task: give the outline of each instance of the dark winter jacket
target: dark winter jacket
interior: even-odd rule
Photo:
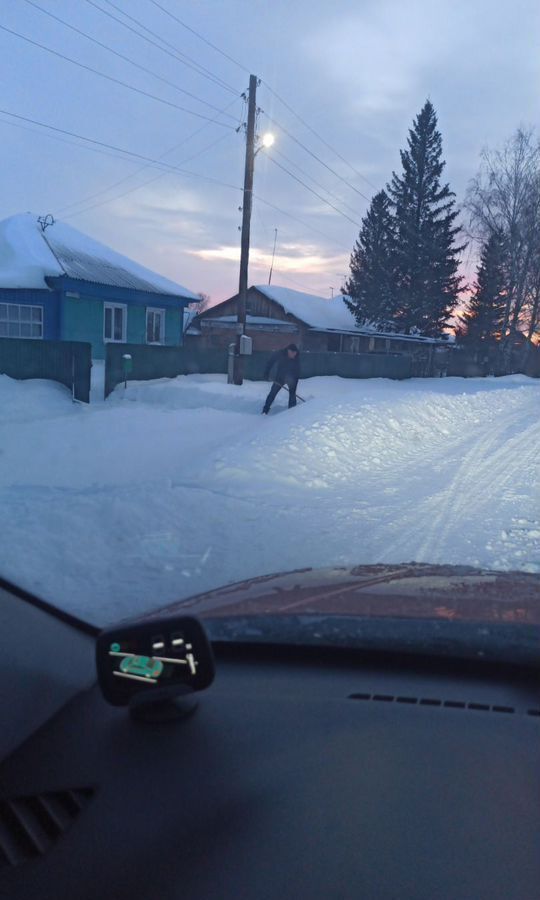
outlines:
[[[297,349],[295,345],[289,345],[289,346],[275,352],[270,359],[266,367],[264,376],[267,380],[270,376],[271,372],[275,369],[273,380],[277,383],[282,385],[286,384],[295,387],[300,377],[300,355],[298,351],[293,359],[288,356],[288,349]]]

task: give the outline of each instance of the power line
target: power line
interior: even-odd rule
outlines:
[[[288,157],[273,146],[271,147],[272,155],[277,155],[288,163],[288,164],[301,171],[306,178],[326,193],[333,199],[342,204],[343,207],[347,209],[355,215],[358,215],[358,210],[351,207],[340,197],[334,194],[323,185],[307,173],[305,173],[301,167]]]
[[[58,141],[77,148],[89,151],[120,160],[131,162],[126,157],[98,147],[88,146],[76,142],[53,134],[44,134],[35,128],[29,127],[18,122],[10,121],[6,119],[1,119],[2,123],[12,127],[27,131],[32,134],[36,134],[47,137],[48,139]],[[10,112],[8,115],[12,115]]]
[[[267,82],[261,79],[262,82],[268,91],[287,109],[317,138],[343,162],[359,177],[372,187],[374,190],[378,190],[377,186],[372,183],[369,179],[360,172],[333,147],[298,113],[294,110],[292,106],[288,103],[274,90],[270,86]]]
[[[179,174],[174,171],[165,171],[137,185],[133,186],[122,193],[90,205],[88,207],[69,213],[62,217],[67,219],[84,214],[94,209],[116,201],[134,192],[143,188],[168,175],[175,174]],[[226,138],[231,137],[227,133],[221,135],[211,143],[190,156],[180,161],[179,165],[183,165],[202,155]],[[125,178],[120,180],[118,184],[134,176],[137,173],[132,173]],[[106,191],[112,190],[109,186]],[[142,168],[148,168],[150,164],[149,165]],[[61,210],[57,212],[61,214]],[[78,201],[80,203],[85,201]],[[70,204],[72,206],[77,204]]]
[[[374,189],[379,190],[369,179],[360,172],[327,141],[286,101],[265,81],[261,79],[267,90],[287,109],[319,140],[357,175]],[[153,5],[218,53],[243,71],[249,73],[249,69],[237,60],[169,10],[156,0],[147,0]],[[335,171],[278,123],[274,120],[268,117],[272,121],[286,134],[307,152],[323,165],[337,177],[354,190],[368,202],[371,200]],[[110,5],[117,9],[127,16],[112,0],[104,0]],[[128,16],[133,21],[138,21],[132,17]]]
[[[103,194],[107,194],[116,187],[119,187],[131,178],[135,178],[139,173],[148,169],[153,168],[149,162],[144,165],[126,175],[110,184],[106,188],[102,188],[98,191],[85,197],[81,200],[76,200],[72,203],[69,203],[57,210],[58,215],[62,213],[66,210],[70,209],[74,206],[80,206],[93,200],[97,197],[101,197]],[[159,172],[161,173],[149,181],[138,185],[130,190],[136,190],[167,174],[167,172]],[[125,197],[125,194],[121,194],[117,197],[102,201],[105,203],[109,203],[114,199],[120,200],[120,197]],[[175,147],[158,157],[159,161],[168,153],[177,148]],[[92,209],[103,204],[99,203],[96,203],[91,207]],[[230,135],[224,134],[220,136],[219,140]],[[187,160],[182,160],[182,164]],[[78,215],[78,213],[74,213],[73,215]],[[117,158],[121,159],[124,157],[119,157]],[[130,193],[127,190],[125,193]],[[189,157],[190,160],[193,157]]]
[[[290,132],[286,127],[281,124],[274,118],[265,113],[269,121],[270,121],[299,146],[312,157],[335,176],[367,201],[368,203],[371,202],[369,197],[359,190],[350,182],[342,176],[311,150]]]
[[[370,185],[374,190],[378,190],[377,186],[372,183],[369,179],[360,172],[331,145],[286,101],[263,79],[260,79],[261,82],[272,95],[308,129],[325,146],[343,162],[360,178]],[[251,71],[236,59],[208,39],[198,31],[190,26],[156,0],[147,0],[153,5],[218,53],[243,71],[248,73]],[[345,182],[355,190],[356,188],[347,182]],[[365,195],[361,194],[366,200]]]
[[[0,29],[8,33],[21,39],[26,42],[62,59],[76,66],[99,76],[111,82],[122,86],[130,90],[168,106],[202,119],[209,121],[213,121],[211,118],[203,114],[192,110],[138,88],[112,76],[106,74],[92,67],[71,58],[60,52],[55,50],[5,26],[0,24]],[[233,129],[233,126],[217,122],[222,127]]]
[[[123,16],[133,22],[149,34],[158,39],[164,45],[170,48],[184,59],[188,61],[195,70],[202,74],[224,87],[234,92],[236,90],[229,85],[223,79],[181,50],[158,34],[150,29],[139,20],[127,13],[112,0],[105,0],[106,4],[119,12]]]
[[[280,163],[269,155],[268,157],[271,162],[282,170],[320,200],[357,227],[361,227],[360,223],[352,219],[345,213],[340,210],[333,204],[313,189],[293,173]]]
[[[306,147],[302,144],[282,126],[274,120],[267,117],[272,121],[285,133],[306,150],[309,154],[313,156],[323,165],[335,174],[339,178],[351,187],[364,198],[370,202],[366,196],[359,191],[352,185],[340,176],[325,163],[321,160]],[[323,198],[305,184],[291,172],[287,172],[289,175],[302,184],[309,190],[330,206],[337,210],[336,211],[359,227],[362,227],[360,223],[355,222],[349,217]],[[268,157],[277,165],[278,165],[286,171],[288,171],[270,156]],[[415,232],[408,226],[406,226],[406,230],[413,234]],[[389,274],[389,271],[384,266],[382,270]]]
[[[336,150],[286,101],[265,81],[261,79],[268,91],[280,102],[315,136],[357,175],[377,191],[378,187],[374,184],[361,173]],[[205,37],[198,31],[190,26],[156,0],[147,0],[184,28],[196,36],[203,42],[245,72],[251,71],[241,63]],[[369,203],[370,199],[331,167],[293,135],[282,125],[268,115],[268,117],[274,124],[336,177],[361,196]],[[130,20],[135,22],[168,46],[174,46],[163,40],[160,36],[146,28],[141,22],[123,11],[111,0],[104,0],[111,6],[119,11]],[[98,6],[91,0],[87,0],[92,6]],[[331,192],[323,188],[330,196]]]
[[[105,194],[124,183],[128,180],[135,177],[140,173],[151,167],[149,163],[141,166],[134,171],[125,176],[106,187],[80,200],[68,204],[56,212],[60,215],[63,211],[88,202],[99,196]],[[200,127],[172,147],[160,154],[157,160],[161,160],[166,156],[175,151],[209,127],[210,123],[205,123]],[[237,100],[235,99],[219,112],[221,114],[225,113]],[[162,177],[162,173],[155,178],[132,189],[135,190],[150,183],[158,178]],[[224,133],[215,143],[225,137],[228,137],[230,133]],[[202,149],[210,149],[211,145]],[[78,145],[73,142],[69,141],[70,144]],[[115,198],[120,200],[120,197]],[[102,204],[95,204],[97,206]],[[109,200],[104,202],[110,202]]]
[[[188,25],[177,16],[164,7],[155,0],[149,0],[152,4],[187,30],[196,36],[208,46],[213,49],[246,73],[250,74],[250,70],[216,45],[206,38],[196,30]]]
[[[149,163],[158,168],[173,172],[177,172],[188,177],[196,177],[224,187],[230,188],[236,191],[242,191],[240,187],[223,182],[218,179],[198,173],[188,171],[156,159],[128,150],[91,138],[27,117],[12,112],[4,109],[0,109],[0,114],[6,115],[22,121],[28,122],[54,132],[70,136],[97,146]]]
[[[312,231],[318,234],[331,242],[334,246],[338,247],[338,245],[334,238],[317,228],[311,225],[304,220],[282,209],[276,205],[258,195],[254,194],[253,197],[261,203],[295,221]],[[339,246],[340,252],[344,253],[346,252],[349,257],[350,254],[350,250],[345,251]]]
[[[337,244],[335,238],[322,231],[299,217],[286,211],[269,201],[259,195],[254,194],[253,199],[257,200],[262,204],[304,226],[304,227],[325,238],[333,244],[336,248],[339,246],[340,252],[350,254],[350,250],[344,251],[342,247]],[[270,230],[263,220],[257,205],[254,205],[254,213],[263,229],[268,232]]]
[[[99,5],[95,0],[85,0],[90,5],[136,35],[143,40],[190,68],[219,86],[233,93],[238,93],[235,89],[213,73],[175,47],[155,32],[150,29],[134,17],[130,15],[109,0],[104,0],[128,19],[136,24],[149,34],[158,39],[158,43],[135,29],[127,23]],[[172,48],[172,53],[167,47]]]
[[[162,82],[178,91],[215,111],[219,111],[219,108],[158,74],[154,71],[142,65],[92,36],[39,5],[35,0],[25,0],[26,3],[81,36],[111,53],[147,74],[149,74]]]
[[[329,166],[293,135],[282,125],[266,114],[268,119],[303,149],[348,186],[370,203],[372,202],[368,197],[356,188],[350,182],[345,179]],[[414,236],[416,232],[409,225],[405,224],[405,230]]]
[[[25,122],[58,134],[68,136],[92,145],[86,149],[100,148],[101,152],[111,151],[115,158],[125,159],[129,158],[147,163],[164,171],[176,173],[189,177],[195,177],[235,191],[242,192],[242,188],[202,174],[184,170],[176,166],[165,163],[161,160],[148,157],[130,150],[123,149],[99,140],[87,137],[68,130],[44,123],[32,118],[0,108],[0,115],[4,115],[17,120],[17,122]],[[284,210],[273,203],[258,195],[254,194],[254,199],[266,206],[300,224],[311,231],[318,234],[339,248],[340,252],[350,254],[349,250],[345,251],[331,236],[295,215]],[[119,158],[118,154],[123,154]]]
[[[242,188],[199,173],[190,172],[156,159],[144,156],[133,151],[126,150],[64,129],[62,129],[0,108],[0,114],[9,116],[61,134],[76,138],[102,148],[101,152],[108,150],[112,151],[116,158],[125,159],[125,156],[117,156],[118,153],[125,154],[138,160],[143,160],[153,166],[162,169],[167,173],[169,172],[202,179],[226,188],[241,192]],[[350,251],[346,251],[338,245],[334,238],[300,218],[286,211],[262,197],[254,194],[254,199],[266,206],[293,220],[330,241],[334,246],[339,247],[340,252],[349,254]],[[92,151],[95,147],[86,147]]]

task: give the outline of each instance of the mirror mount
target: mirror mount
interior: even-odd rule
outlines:
[[[154,692],[150,695],[141,692],[132,697],[128,706],[130,716],[134,721],[149,723],[161,723],[181,720],[190,717],[198,707],[198,701],[195,697],[193,691],[187,687],[183,689],[180,687],[176,689],[167,688]]]

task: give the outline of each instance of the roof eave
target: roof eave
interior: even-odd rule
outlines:
[[[133,293],[150,298],[161,297],[171,301],[177,302],[185,306],[192,303],[200,302],[200,298],[193,299],[193,297],[180,294],[173,294],[155,290],[145,290],[134,287],[119,286],[102,282],[74,278],[65,274],[57,276],[46,276],[44,279],[47,285],[53,289],[68,289],[72,288],[76,290],[82,285],[97,287],[108,292],[113,292],[118,295],[120,292]]]

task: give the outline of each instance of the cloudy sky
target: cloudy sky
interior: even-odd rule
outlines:
[[[520,124],[537,126],[540,106],[540,5],[537,0],[261,0],[2,0],[0,7],[0,48],[2,171],[0,219],[21,211],[50,213],[193,290],[208,293],[215,302],[237,290],[241,191],[243,180],[243,136],[235,130],[246,114],[242,97],[251,71],[260,77],[258,131],[275,133],[275,147],[256,156],[250,283],[267,282],[275,227],[278,231],[273,282],[329,296],[341,286],[360,221],[371,197],[399,166],[399,153],[414,117],[428,96],[437,110],[447,165],[446,176],[461,203],[469,178],[476,172],[481,147],[499,145]],[[470,271],[475,259],[466,251],[463,263]],[[227,59],[194,32],[229,55]],[[54,132],[26,120],[64,130]]]

